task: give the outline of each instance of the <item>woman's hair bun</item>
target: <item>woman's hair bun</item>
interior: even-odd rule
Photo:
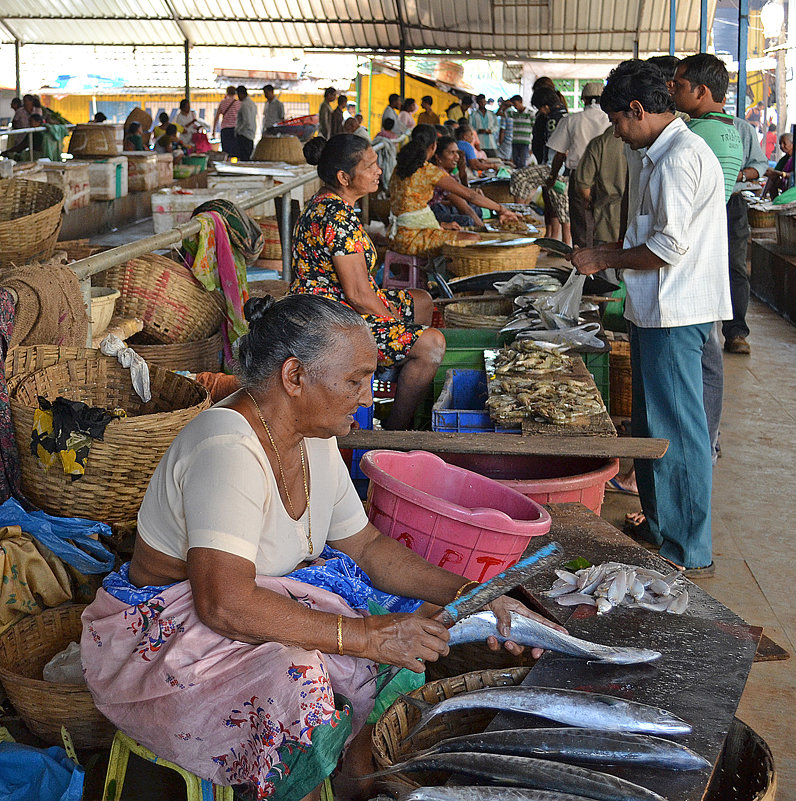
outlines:
[[[269,295],[259,297],[250,297],[246,302],[244,306],[244,316],[251,326],[266,316],[276,302],[275,298]]]
[[[319,164],[322,154],[327,142],[325,138],[321,136],[315,136],[306,142],[303,148],[303,153],[308,164],[315,166]]]

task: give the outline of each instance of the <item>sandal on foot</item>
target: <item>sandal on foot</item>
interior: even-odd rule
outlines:
[[[653,542],[650,538],[652,535],[643,512],[627,513],[622,531],[637,544],[646,549],[655,552],[659,551],[661,545]]]
[[[708,565],[700,567],[686,567],[679,565],[675,562],[665,557],[661,557],[665,561],[679,571],[682,576],[693,579],[708,578],[715,576],[715,564],[712,560]]]
[[[605,490],[611,492],[616,492],[636,496],[638,496],[638,491],[629,488],[620,483],[619,478],[612,478],[606,482]]]

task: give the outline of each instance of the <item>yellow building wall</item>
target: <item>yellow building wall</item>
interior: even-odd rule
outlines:
[[[123,94],[71,95],[41,95],[43,103],[74,123],[88,122],[93,118],[92,100],[99,104],[117,104],[120,108],[138,106],[145,109],[155,118],[162,109],[170,114],[177,109],[184,93],[176,91],[154,94],[135,93]],[[362,76],[358,106],[364,118],[363,122],[372,136],[376,135],[381,127],[381,116],[388,103],[389,94],[400,92],[399,76],[373,75],[373,85],[370,91],[370,76]],[[427,94],[433,97],[433,108],[444,121],[446,108],[458,99],[452,94],[441,91],[407,75],[405,85],[406,96],[415,98],[420,112],[420,99]],[[323,100],[322,94],[280,92],[278,96],[285,106],[286,117],[291,117],[317,113]],[[211,124],[216,108],[225,95],[220,91],[197,91],[191,93],[191,106],[198,116]],[[262,115],[265,103],[264,97],[260,91],[250,94],[258,107],[258,113]],[[350,102],[357,102],[356,86],[353,81],[346,93]]]

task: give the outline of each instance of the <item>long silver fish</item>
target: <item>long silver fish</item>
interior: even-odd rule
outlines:
[[[601,801],[666,801],[660,795],[639,785],[609,774],[581,767],[525,757],[468,752],[458,753],[435,754],[412,757],[371,776],[378,777],[406,771],[410,772],[423,770],[444,771],[475,778],[492,784],[531,788],[567,793]]]
[[[412,696],[401,696],[421,710],[421,720],[407,736],[411,737],[431,720],[444,713],[475,709],[490,709],[530,714],[572,726],[613,731],[626,731],[655,734],[687,734],[691,732],[691,725],[666,710],[604,694],[565,689],[528,686],[489,687],[458,694],[433,705]]]
[[[650,662],[660,658],[661,652],[648,649],[628,647],[612,647],[577,638],[527,617],[512,613],[510,635],[506,637],[499,633],[495,614],[489,611],[483,611],[472,615],[456,623],[450,630],[449,645],[484,641],[489,636],[494,636],[501,644],[509,640],[523,646],[538,647],[601,663],[624,664],[633,664]]]
[[[400,801],[584,801],[584,797],[556,791],[542,790],[527,788],[484,786],[450,786],[434,787],[424,786],[400,795]]]
[[[697,770],[710,768],[710,762],[687,747],[669,740],[649,735],[626,732],[608,732],[601,730],[578,728],[535,728],[491,731],[448,738],[417,754],[465,752],[489,753],[557,760],[582,764],[607,764],[642,765],[674,770]]]

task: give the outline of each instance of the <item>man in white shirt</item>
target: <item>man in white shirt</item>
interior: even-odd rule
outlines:
[[[481,147],[489,158],[497,158],[497,135],[500,128],[500,124],[496,114],[486,108],[486,96],[481,94],[476,97],[476,106],[469,111],[469,122],[478,135]]]
[[[254,139],[256,135],[256,125],[257,109],[255,104],[249,96],[245,86],[241,85],[237,87],[237,94],[240,104],[238,111],[235,128],[239,161],[250,161],[254,146]]]
[[[280,100],[275,96],[275,91],[273,86],[269,84],[262,87],[266,100],[262,129],[263,136],[270,128],[284,121],[285,117],[284,107]]]
[[[608,268],[622,269],[627,291],[625,315],[631,338],[631,363],[633,374],[633,435],[669,439],[667,454],[659,460],[636,460],[637,485],[648,528],[643,532],[664,557],[693,578],[713,575],[710,508],[712,481],[711,447],[703,401],[701,353],[714,322],[724,319],[731,309],[727,264],[727,238],[723,174],[719,162],[706,143],[677,118],[663,75],[657,67],[637,60],[623,62],[610,75],[600,101],[618,137],[644,155],[623,245],[608,245],[575,251],[571,261],[580,273],[593,274]]]
[[[398,115],[401,109],[401,97],[397,94],[390,94],[388,100],[388,105],[385,109],[382,116],[382,124],[388,119],[394,120],[393,132],[400,136],[405,132],[406,128],[400,121]]]
[[[555,152],[551,166],[551,175],[547,182],[548,190],[555,184],[561,167],[565,164],[568,176],[574,172],[589,142],[604,132],[610,124],[607,116],[599,105],[603,87],[600,82],[590,82],[584,85],[582,92],[583,111],[566,115],[560,121],[547,142],[547,147]],[[568,191],[571,233],[573,244],[579,247],[587,247],[592,241],[593,219],[584,199],[571,180],[568,184]]]

